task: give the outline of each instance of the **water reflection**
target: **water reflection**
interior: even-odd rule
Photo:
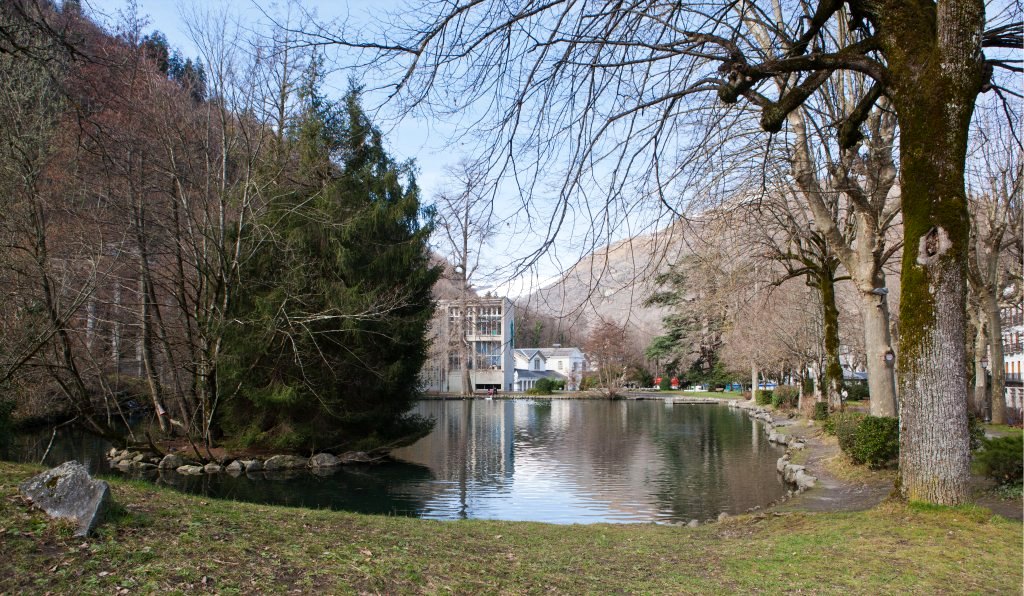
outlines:
[[[395,452],[396,457],[426,466],[434,472],[436,482],[449,484],[443,491],[431,486],[432,495],[423,495],[426,517],[466,517],[560,522],[633,521],[678,521],[713,517],[723,511],[737,513],[778,498],[784,491],[774,470],[782,449],[762,443],[759,429],[743,413],[718,406],[667,405],[657,401],[548,401],[530,402],[423,402],[418,412],[437,418],[437,430],[414,446]]]
[[[672,405],[657,401],[572,401],[566,400],[500,401],[429,401],[418,404],[417,412],[436,418],[435,431],[414,445],[395,452],[396,462],[376,466],[343,468],[334,472],[182,476],[174,472],[149,472],[149,480],[208,497],[437,519],[481,518],[565,523],[683,521],[715,517],[721,512],[737,513],[778,498],[785,490],[775,473],[775,462],[783,450],[764,441],[761,429],[741,412],[714,405]],[[47,465],[78,458],[96,473],[110,473],[104,454],[110,445],[83,432],[68,429],[61,432],[51,448]],[[49,432],[17,437],[10,456],[20,460],[38,462],[51,438]]]

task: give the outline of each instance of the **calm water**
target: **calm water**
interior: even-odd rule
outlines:
[[[371,467],[344,468],[325,477],[303,472],[290,475],[237,477],[226,475],[186,477],[174,473],[152,474],[156,482],[210,497],[437,519],[499,519],[564,523],[682,521],[715,517],[721,512],[737,513],[774,500],[786,492],[774,469],[782,449],[767,443],[759,425],[740,412],[716,405],[667,405],[661,401],[498,401],[425,401],[416,410],[437,420],[433,433],[412,446],[393,452],[397,462]],[[119,474],[107,469],[104,453],[109,446],[81,432],[69,432],[57,440],[46,463],[55,464],[75,457],[100,474]],[[23,461],[38,461],[51,436],[20,437],[13,452]]]

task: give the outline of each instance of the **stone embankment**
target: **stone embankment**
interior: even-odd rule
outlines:
[[[112,448],[108,454],[108,460],[112,468],[125,472],[174,472],[181,475],[210,475],[224,473],[232,475],[281,472],[292,472],[302,470],[308,470],[314,473],[321,473],[333,470],[345,465],[374,463],[382,459],[363,452],[348,452],[338,456],[328,453],[320,453],[308,458],[291,455],[276,455],[263,459],[250,457],[236,458],[227,458],[223,461],[201,462],[177,453],[172,453],[162,457],[150,453]]]
[[[798,419],[792,418],[776,419],[771,410],[761,407],[750,401],[731,400],[726,403],[729,407],[743,410],[751,417],[762,422],[769,442],[783,446],[787,448],[785,454],[777,460],[777,469],[786,482],[794,486],[795,490],[789,491],[789,496],[800,493],[815,486],[818,478],[808,473],[805,466],[791,463],[793,452],[805,449],[806,445],[805,441],[780,431],[780,429],[796,423]]]

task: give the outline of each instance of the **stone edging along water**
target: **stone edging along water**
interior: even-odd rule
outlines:
[[[749,401],[729,400],[725,403],[731,408],[743,410],[754,419],[762,421],[769,441],[787,448],[785,454],[777,460],[777,470],[782,476],[784,481],[794,486],[795,490],[788,491],[786,498],[799,494],[815,486],[818,478],[808,473],[805,466],[791,463],[793,451],[800,451],[806,448],[805,440],[777,432],[776,427],[785,425],[776,422],[770,410],[757,405]]]
[[[284,472],[308,469],[315,471],[332,470],[344,465],[373,463],[380,459],[363,452],[347,452],[338,457],[328,453],[320,453],[308,458],[290,455],[277,455],[262,459],[246,457],[218,463],[212,462],[203,465],[180,454],[172,453],[162,457],[144,452],[112,448],[108,454],[108,460],[111,466],[123,472],[174,471],[182,475],[193,475],[227,473],[232,475],[260,473]]]

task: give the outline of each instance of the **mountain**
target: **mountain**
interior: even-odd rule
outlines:
[[[655,289],[654,278],[682,256],[691,252],[690,243],[696,235],[693,221],[677,223],[651,234],[641,235],[616,242],[583,257],[555,283],[544,287],[516,300],[517,320],[533,326],[538,319],[558,328],[546,337],[570,345],[582,344],[590,330],[606,320],[626,325],[633,341],[642,346],[647,346],[652,338],[662,333],[662,318],[668,311],[661,307],[645,307],[644,302]]]

